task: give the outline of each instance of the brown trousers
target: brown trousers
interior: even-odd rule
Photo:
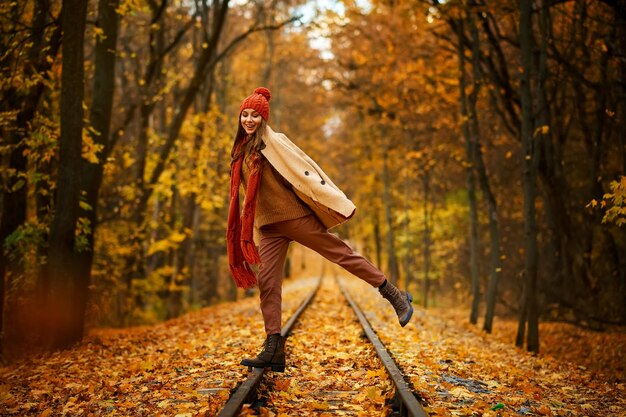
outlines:
[[[364,257],[355,251],[343,241],[333,234],[329,233],[320,221],[313,215],[308,215],[300,218],[278,222],[261,227],[260,254],[262,263],[257,278],[260,291],[260,303],[267,335],[281,332],[282,281],[285,259],[290,242],[295,241],[317,252],[324,257],[375,287],[380,286],[386,279],[383,273]]]

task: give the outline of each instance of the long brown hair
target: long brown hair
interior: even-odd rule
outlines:
[[[242,152],[248,157],[253,154],[261,151],[265,146],[263,140],[266,129],[267,123],[263,118],[258,127],[251,137],[249,138],[239,119],[238,128],[233,146],[231,152],[231,157],[233,161],[239,158]],[[246,141],[243,147],[241,148],[239,153],[235,155],[235,153],[241,141]]]

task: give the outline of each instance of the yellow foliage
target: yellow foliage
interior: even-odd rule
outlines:
[[[82,157],[91,163],[95,164],[99,163],[98,153],[102,151],[103,145],[95,143],[92,138],[88,131],[98,134],[100,134],[90,127],[89,129],[83,129],[82,155]]]
[[[125,16],[129,14],[133,14],[138,12],[147,8],[147,4],[142,0],[121,0],[120,4],[116,10],[116,12],[122,16]]]
[[[611,192],[604,194],[603,199],[601,202],[602,209],[606,206],[610,207],[606,211],[602,221],[604,223],[614,223],[619,226],[626,224],[626,176],[622,176],[616,181],[612,181],[610,184],[610,188]],[[590,206],[595,207],[597,202],[593,199]]]
[[[167,238],[159,240],[154,242],[150,245],[147,253],[150,255],[163,251],[163,252],[171,249],[176,248],[188,237],[188,233],[181,233],[174,230]]]

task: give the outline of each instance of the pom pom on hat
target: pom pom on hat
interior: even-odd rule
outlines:
[[[269,107],[269,102],[271,98],[271,94],[270,90],[264,87],[258,87],[254,90],[253,94],[245,98],[242,102],[240,108],[240,114],[244,109],[249,108],[256,110],[263,118],[266,122],[268,120],[270,108]]]
[[[271,98],[271,94],[270,90],[264,87],[257,87],[254,91],[255,94],[259,94],[264,96],[267,100],[269,102]]]

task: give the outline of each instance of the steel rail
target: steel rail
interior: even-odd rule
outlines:
[[[257,387],[260,383],[267,368],[252,368],[247,378],[230,397],[227,402],[217,416],[220,417],[233,417],[238,415],[243,405],[253,397]],[[316,286],[310,294],[303,301],[298,308],[281,329],[281,336],[286,337],[288,336],[292,328],[302,313],[308,306],[321,286],[321,277]]]
[[[396,388],[396,395],[401,402],[399,411],[402,416],[423,417],[429,416],[416,398],[406,382],[402,373],[385,347],[376,334],[361,310],[351,297],[346,289],[341,283],[339,279],[336,279],[341,290],[356,314],[369,340],[373,344],[378,355],[381,359]]]

